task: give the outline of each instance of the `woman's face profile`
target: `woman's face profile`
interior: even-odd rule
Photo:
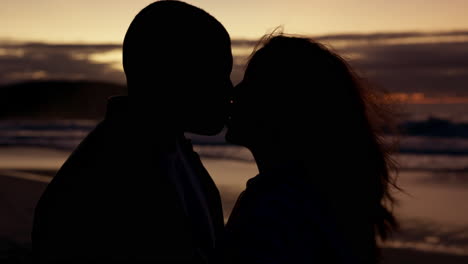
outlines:
[[[270,133],[275,129],[273,125],[278,107],[275,97],[277,97],[271,86],[271,79],[265,79],[255,66],[249,65],[246,70],[246,73],[242,82],[235,86],[231,103],[229,119],[227,126],[228,130],[226,137],[227,141],[236,144],[243,145],[248,147],[255,143],[259,143],[268,138]]]
[[[226,138],[228,142],[232,143],[246,146],[255,132],[256,128],[254,124],[255,114],[255,110],[252,104],[253,99],[248,95],[249,91],[252,91],[253,87],[249,87],[248,83],[243,81],[234,87],[233,94],[230,106],[229,117],[227,125],[228,130],[227,133]]]

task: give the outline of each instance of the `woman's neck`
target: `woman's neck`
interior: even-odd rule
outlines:
[[[260,173],[264,173],[277,170],[277,169],[286,167],[292,164],[298,164],[302,162],[299,154],[289,149],[285,149],[280,147],[259,147],[257,148],[250,148],[251,151],[257,164],[258,169]]]

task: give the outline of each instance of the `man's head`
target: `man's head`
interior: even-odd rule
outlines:
[[[232,69],[232,56],[230,44],[230,38],[224,27],[213,17],[201,9],[179,1],[158,1],[144,8],[135,18],[129,28],[125,37],[123,49],[123,61],[130,97],[138,109],[137,113],[142,117],[160,119],[155,121],[162,125],[171,125],[171,129],[208,135],[217,134],[223,127],[227,117],[228,97],[229,91],[232,86],[230,79],[230,73]]]

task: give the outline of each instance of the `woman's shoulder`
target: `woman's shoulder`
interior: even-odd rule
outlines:
[[[264,196],[272,198],[278,196],[292,198],[296,198],[312,188],[310,181],[307,180],[308,176],[306,171],[302,167],[292,166],[287,167],[279,167],[259,174],[247,182],[246,193],[260,193]]]
[[[276,224],[282,224],[283,220],[285,224],[306,225],[313,224],[319,226],[327,224],[332,216],[329,215],[326,202],[322,196],[320,191],[311,179],[312,175],[300,167],[289,168],[287,169],[279,169],[265,173],[261,173],[248,181],[246,190],[242,193],[237,202],[233,213],[241,217],[233,217],[233,218],[252,219],[266,219],[269,221],[276,221]]]
[[[300,263],[293,260],[307,260],[321,257],[325,247],[324,236],[318,228],[318,224],[312,215],[316,214],[314,207],[315,202],[308,198],[306,183],[300,179],[305,176],[291,170],[282,172],[278,171],[260,174],[250,180],[245,191],[240,196],[226,226],[228,240],[240,252],[242,259],[255,259],[259,256],[263,263]]]
[[[251,179],[247,183],[246,189],[239,198],[239,202],[243,205],[244,209],[250,209],[256,213],[268,212],[283,215],[286,213],[296,214],[305,211],[299,210],[307,204],[310,206],[312,194],[310,193],[312,189],[309,184],[305,179],[305,172],[298,170],[279,170],[274,172],[262,173]]]

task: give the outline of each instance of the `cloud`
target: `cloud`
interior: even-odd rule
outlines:
[[[115,82],[124,82],[124,76],[122,71],[115,68],[112,61],[104,62],[93,60],[93,55],[100,54],[121,49],[120,45],[56,45],[36,43],[20,44],[8,44],[0,45],[0,84],[5,84],[29,80],[47,79],[72,80],[95,80]]]
[[[361,40],[370,41],[385,41],[399,39],[399,40],[419,38],[431,38],[435,39],[448,38],[464,37],[468,37],[468,31],[444,31],[442,32],[406,32],[384,33],[356,34],[338,34],[332,35],[318,36],[313,39],[320,41],[338,40],[353,41]]]
[[[418,92],[433,95],[452,94],[468,96],[468,41],[466,42],[458,42],[395,44],[388,44],[384,43],[349,46],[338,50],[346,57],[346,54],[360,54],[354,59],[350,59],[350,63],[354,67],[366,77],[376,84],[392,92]]]
[[[453,96],[468,96],[468,31],[453,31],[449,32],[417,32],[331,35],[311,37],[314,39],[329,46],[339,54],[348,59],[352,67],[377,86],[389,91],[399,93],[422,93],[428,96],[448,95]],[[95,80],[124,83],[125,79],[121,66],[121,45],[107,44],[99,45],[73,44],[61,45],[42,43],[16,43],[12,41],[0,43],[0,84],[16,82],[31,79],[70,79]],[[237,83],[242,79],[246,61],[259,40],[233,39],[232,43],[234,58],[234,64],[232,76],[233,82]]]

